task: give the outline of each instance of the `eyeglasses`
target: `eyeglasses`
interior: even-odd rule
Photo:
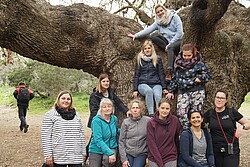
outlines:
[[[223,97],[216,96],[215,98],[217,99],[224,100],[227,98]]]

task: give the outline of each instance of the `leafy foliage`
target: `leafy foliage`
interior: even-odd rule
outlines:
[[[83,92],[90,93],[94,87],[92,87],[96,82],[96,78],[91,75],[80,70],[71,69],[63,68],[58,67],[47,64],[32,60],[27,60],[26,62],[20,63],[18,67],[14,68],[6,74],[7,79],[6,83],[11,86],[16,87],[20,81],[24,81],[28,87],[39,94],[43,95],[45,97],[52,96],[58,94],[62,90],[68,90],[72,92]]]

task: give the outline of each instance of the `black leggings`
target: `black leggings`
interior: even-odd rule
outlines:
[[[238,167],[239,165],[240,154],[239,152],[231,155],[226,154],[214,153],[215,159],[215,163],[216,167]]]
[[[168,57],[168,69],[173,69],[174,60],[175,56],[177,56],[180,50],[181,40],[179,40],[175,42],[170,44],[168,47],[167,53]],[[165,50],[166,47],[169,43],[165,37],[159,34],[152,34],[150,38],[154,44],[158,46],[160,50],[165,51],[163,52],[167,52]]]

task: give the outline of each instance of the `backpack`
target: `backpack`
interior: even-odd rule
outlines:
[[[20,102],[27,103],[30,99],[30,94],[28,88],[20,88],[18,92],[18,101]]]

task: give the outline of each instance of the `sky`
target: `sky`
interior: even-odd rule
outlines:
[[[73,3],[84,3],[90,6],[98,7],[98,5],[100,1],[101,0],[46,0],[48,1],[53,5],[71,5]],[[250,0],[236,0],[241,3],[246,7],[248,7],[246,8],[250,7]]]

